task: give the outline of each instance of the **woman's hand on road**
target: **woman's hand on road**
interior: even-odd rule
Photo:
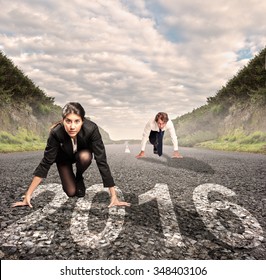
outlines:
[[[33,207],[31,203],[31,196],[29,195],[24,195],[23,197],[23,201],[16,202],[12,204],[12,207],[25,206],[29,206],[30,208],[34,208]]]
[[[130,206],[130,203],[119,201],[120,200],[116,197],[118,196],[111,196],[111,201],[108,207],[111,208],[109,207],[118,206]]]

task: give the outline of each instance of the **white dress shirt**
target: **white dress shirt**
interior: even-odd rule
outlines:
[[[144,129],[141,145],[141,151],[145,151],[146,144],[149,139],[149,137],[151,130],[154,131],[158,131],[159,133],[159,128],[156,121],[153,119],[151,119],[146,125]],[[174,151],[178,151],[178,142],[174,126],[172,121],[170,120],[169,119],[165,126],[162,130],[163,131],[169,130],[171,139],[174,147]]]
[[[73,153],[76,153],[77,151],[77,141],[72,138],[71,138],[73,149]]]

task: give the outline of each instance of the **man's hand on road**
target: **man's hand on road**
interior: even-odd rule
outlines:
[[[136,157],[136,158],[140,158],[145,157],[145,155],[144,151],[141,151]]]
[[[178,151],[174,151],[173,156],[172,154],[172,158],[183,158],[183,157]]]

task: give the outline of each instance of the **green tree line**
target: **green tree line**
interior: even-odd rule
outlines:
[[[24,74],[22,70],[18,69],[14,64],[7,56],[0,52],[0,106],[23,104],[25,103],[30,106],[33,110],[33,114],[39,115],[39,114],[43,115],[52,111],[58,109],[54,102],[54,97],[50,97],[45,94],[44,91],[34,84],[34,82]]]
[[[226,85],[219,90],[214,97],[207,98],[207,103],[211,105],[216,104],[222,105],[224,109],[228,108],[232,105],[237,102],[250,102],[262,105],[262,106],[266,105],[266,48],[265,48],[256,56],[234,76],[228,81]]]
[[[206,104],[173,120],[179,140],[181,146],[202,146],[207,148],[257,152],[266,153],[266,94],[266,48],[264,48],[242,68],[223,86],[218,90],[214,96],[207,98]],[[171,139],[167,139],[169,143]]]

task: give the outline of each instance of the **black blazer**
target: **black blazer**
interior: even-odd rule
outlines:
[[[77,135],[77,149],[78,151],[86,149],[90,150],[93,153],[99,170],[103,181],[104,187],[111,187],[115,185],[113,178],[111,174],[109,166],[106,159],[106,154],[104,145],[97,125],[93,122],[85,118],[81,129]],[[46,178],[49,170],[52,164],[59,161],[66,160],[72,163],[73,157],[73,148],[70,136],[67,133],[64,128],[63,124],[60,124],[51,130],[44,153],[43,158],[38,166],[33,173],[34,175],[42,178]]]

